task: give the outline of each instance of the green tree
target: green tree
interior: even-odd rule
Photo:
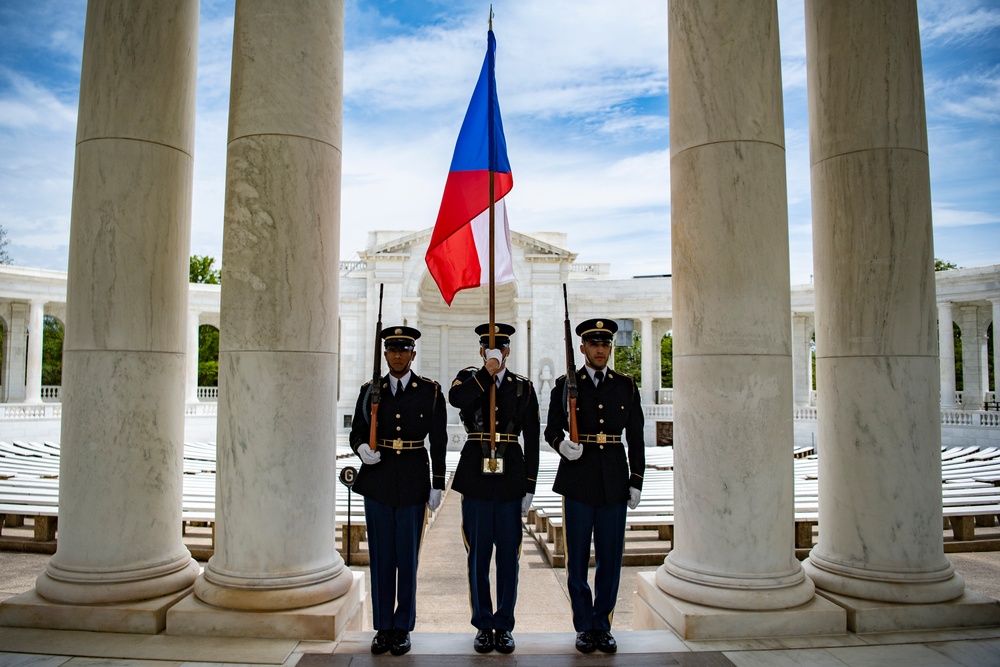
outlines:
[[[0,264],[11,264],[13,260],[8,251],[9,244],[8,231],[0,224]]]
[[[201,325],[199,329],[198,386],[213,387],[218,387],[219,330],[210,325]]]
[[[41,384],[45,386],[60,386],[64,332],[62,324],[54,317],[45,314],[43,322],[43,336],[42,373]]]
[[[661,386],[665,388],[672,388],[672,374],[673,370],[672,365],[672,333],[668,332],[661,340]]]
[[[935,258],[934,263],[935,271],[943,271],[960,268],[955,263],[949,262]]]
[[[632,345],[627,347],[621,346],[614,348],[615,369],[619,372],[633,377],[641,385],[641,336],[634,333]]]
[[[221,284],[221,269],[212,269],[216,259],[209,256],[204,256],[192,255],[190,258],[190,263],[189,282],[203,284]]]

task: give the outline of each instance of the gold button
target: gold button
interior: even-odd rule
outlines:
[[[397,426],[396,429],[397,431],[401,431],[401,427],[399,426]]]
[[[599,423],[603,424],[604,423],[604,419],[600,419],[599,422]]]
[[[599,404],[598,407],[599,409],[603,409],[603,404]]]
[[[602,451],[604,449],[604,445],[600,445],[599,447]]]
[[[397,419],[401,418],[401,415],[400,414],[396,414],[395,416]]]
[[[401,451],[400,450],[396,450],[395,454],[400,455],[401,453]]]

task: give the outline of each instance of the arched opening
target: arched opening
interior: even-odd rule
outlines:
[[[963,369],[962,332],[960,326],[954,322],[953,323],[955,361],[955,382],[956,392],[963,392]]]
[[[205,324],[199,326],[198,333],[199,341],[198,364],[198,376],[199,398],[217,398],[218,377],[219,331],[214,325]],[[202,388],[215,388],[215,391],[202,392]],[[203,397],[202,393],[207,393]]]
[[[65,330],[62,322],[52,315],[45,315],[43,321],[43,342],[41,380],[43,400],[59,400],[60,396],[63,344]]]

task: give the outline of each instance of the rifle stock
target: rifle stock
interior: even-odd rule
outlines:
[[[565,314],[564,329],[567,369],[566,373],[567,401],[567,416],[569,432],[569,439],[574,442],[579,442],[576,414],[576,407],[578,392],[571,325],[569,317],[567,287],[564,282],[563,286]]]
[[[381,336],[382,324],[382,308],[384,284],[380,284],[378,318],[375,333],[374,345],[373,374],[371,388],[371,411],[369,441],[369,445],[373,452],[377,449],[377,417],[379,408],[381,389],[381,374],[382,340]]]

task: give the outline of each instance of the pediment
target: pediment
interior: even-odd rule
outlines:
[[[377,244],[366,249],[359,255],[364,259],[377,255],[381,256],[407,254],[411,253],[413,249],[421,246],[426,247],[429,243],[434,228],[427,228],[420,231],[409,233],[403,233],[399,236]],[[568,250],[528,233],[511,231],[511,244],[524,249],[526,254],[537,255],[547,255],[557,258],[574,259],[576,255]],[[541,233],[542,236],[565,236],[560,234]]]

